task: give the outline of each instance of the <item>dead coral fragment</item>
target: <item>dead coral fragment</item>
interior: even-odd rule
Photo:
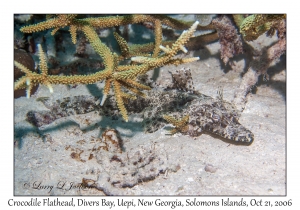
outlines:
[[[108,151],[115,153],[122,153],[123,141],[120,136],[120,135],[118,131],[114,129],[107,129],[109,130],[105,130],[105,131],[102,135],[102,139],[106,146],[105,148]]]
[[[246,102],[246,95],[250,92],[252,87],[257,83],[260,75],[264,75],[264,78],[268,79],[268,75],[267,72],[271,64],[278,62],[280,57],[286,52],[286,20],[278,20],[280,21],[275,21],[272,27],[276,32],[277,30],[278,41],[274,44],[270,46],[260,49],[260,53],[259,56],[255,56],[249,65],[249,69],[243,77],[242,83],[241,83],[239,88],[236,90],[234,102],[237,106],[239,110],[243,110]]]
[[[256,39],[265,32],[269,30],[271,28],[275,21],[287,18],[285,14],[254,14],[256,15],[251,15],[244,19],[240,27],[240,31],[246,41],[252,41]]]
[[[150,181],[169,170],[175,167],[169,163],[166,151],[163,144],[158,144],[151,142],[144,144],[135,146],[134,148],[126,148],[126,150],[121,153],[117,151],[118,149],[112,147],[116,144],[112,144],[110,148],[102,147],[102,142],[94,144],[94,148],[100,148],[93,152],[97,160],[97,164],[95,166],[99,170],[97,180],[83,178],[84,185],[87,187],[92,187],[102,191],[107,195],[121,195],[126,193],[126,188],[131,188],[140,183]],[[174,172],[179,170],[175,168]]]
[[[221,59],[223,60],[224,64],[227,64],[230,58],[243,52],[242,40],[241,39],[240,34],[239,36],[235,27],[231,21],[227,16],[222,16],[221,18],[215,19],[211,23],[216,27],[218,33],[219,39],[219,41],[221,45]]]

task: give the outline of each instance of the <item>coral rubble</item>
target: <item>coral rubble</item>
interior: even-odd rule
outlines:
[[[125,193],[125,188],[131,188],[140,183],[149,181],[155,179],[161,174],[165,174],[167,170],[171,172],[175,172],[180,169],[180,166],[169,163],[166,151],[163,144],[157,144],[154,142],[149,142],[145,144],[137,145],[135,148],[127,149],[117,130],[113,129],[106,129],[103,133],[101,137],[89,144],[85,141],[77,142],[76,146],[67,146],[66,150],[71,151],[70,156],[76,161],[84,162],[93,160],[97,160],[92,170],[94,172],[90,174],[89,169],[83,176],[81,185],[87,188],[95,188],[101,191],[106,195],[121,195]],[[87,160],[82,157],[84,153],[89,153]],[[86,149],[90,147],[92,149]],[[95,180],[95,175],[97,176]]]
[[[221,58],[226,65],[231,57],[232,58],[235,54],[236,55],[243,53],[243,47],[241,38],[238,34],[237,30],[231,21],[227,16],[222,16],[222,17],[214,19],[212,23],[216,28],[217,32],[218,30],[219,41],[221,45]]]

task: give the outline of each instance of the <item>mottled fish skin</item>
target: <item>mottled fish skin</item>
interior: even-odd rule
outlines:
[[[183,115],[188,114],[190,115],[189,124],[189,129],[186,133],[191,136],[198,136],[204,131],[210,133],[215,134],[224,138],[232,141],[239,142],[251,143],[254,139],[253,133],[238,122],[238,115],[233,106],[228,103],[218,99],[209,98],[203,101],[201,100],[193,100],[187,108],[183,110]]]
[[[189,68],[183,68],[174,72],[170,72],[172,77],[172,83],[169,88],[178,90],[177,101],[179,101],[183,98],[192,98],[192,100],[186,100],[187,102],[182,108],[182,110],[175,111],[170,107],[164,107],[165,111],[169,111],[169,115],[175,115],[179,118],[189,115],[188,130],[184,133],[191,136],[198,136],[204,132],[215,134],[231,141],[239,142],[250,143],[254,140],[254,136],[252,132],[243,126],[238,122],[239,114],[235,107],[230,103],[223,100],[223,93],[222,89],[217,90],[218,96],[216,99],[202,94],[196,91],[193,83],[191,71]]]
[[[213,134],[234,142],[252,143],[254,139],[253,133],[238,122],[239,116],[240,115],[236,108],[231,103],[224,101],[221,97],[213,98],[202,94],[196,91],[190,92],[176,92],[176,96],[171,90],[167,91],[163,93],[170,95],[168,103],[161,100],[159,105],[154,108],[162,110],[154,114],[152,118],[148,119],[149,123],[147,129],[156,127],[149,132],[154,132],[167,124],[159,120],[161,116],[166,115],[172,116],[177,119],[181,119],[185,116],[189,115],[188,129],[181,133],[194,137],[199,136],[204,132]],[[176,101],[177,105],[174,105],[174,101]]]
[[[150,123],[146,126],[153,128],[148,132],[154,132],[166,125],[166,122],[161,120],[163,115],[171,115],[179,119],[189,115],[188,128],[183,133],[194,137],[200,135],[204,132],[215,134],[231,141],[238,142],[251,143],[254,139],[253,133],[238,122],[239,113],[232,104],[225,101],[221,98],[214,98],[207,96],[195,91],[191,92],[186,92],[170,90],[160,90],[156,89],[148,92],[148,102],[141,98],[131,102],[131,107],[137,107],[133,102],[141,104],[139,110],[143,110],[144,114],[148,112],[152,113],[151,117],[145,117]],[[99,106],[99,102],[97,98],[90,96],[76,96],[74,97],[68,97],[55,101],[48,100],[42,101],[49,110],[50,111],[32,111],[27,114],[27,119],[37,127],[51,123],[55,120],[64,117],[77,114],[84,114],[96,110],[105,109],[105,106]],[[154,98],[158,103],[149,107],[149,102],[153,103]],[[108,110],[117,110],[117,107],[110,106]],[[112,103],[107,103],[111,105]]]

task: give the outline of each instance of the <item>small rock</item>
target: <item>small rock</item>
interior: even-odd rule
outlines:
[[[210,164],[207,164],[205,167],[205,171],[207,172],[214,173],[217,171],[217,168]]]

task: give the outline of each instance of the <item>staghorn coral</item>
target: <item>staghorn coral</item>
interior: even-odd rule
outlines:
[[[49,29],[53,29],[51,33],[53,35],[61,28],[69,26],[69,31],[71,35],[73,43],[76,44],[76,39],[77,31],[82,29],[83,26],[88,25],[92,27],[99,28],[107,28],[124,25],[142,23],[149,22],[157,26],[158,21],[163,25],[165,25],[174,29],[184,30],[190,27],[191,23],[182,22],[172,18],[165,15],[133,15],[113,16],[89,18],[76,19],[77,15],[71,14],[60,14],[56,16],[52,16],[45,21],[36,24],[25,26],[20,29],[22,33],[32,33]],[[198,26],[197,29],[213,29],[212,24],[204,27]]]
[[[14,60],[15,60],[19,62],[23,65],[25,66],[32,71],[34,71],[36,72],[34,61],[30,54],[20,49],[14,49]],[[17,98],[22,96],[26,96],[26,87],[24,86],[25,87],[20,87],[20,89],[14,91],[14,98]],[[14,71],[14,81],[16,81],[23,76],[24,76],[24,73],[17,68],[15,66]],[[36,86],[32,88],[31,91],[32,95],[37,89],[37,86]]]
[[[175,41],[170,48],[169,46],[164,47],[161,45],[162,39],[161,25],[163,24],[177,28],[187,27],[185,24],[167,17],[158,15],[154,16],[146,15],[110,16],[112,17],[76,19],[76,15],[58,15],[43,22],[33,25],[22,27],[21,31],[25,33],[30,33],[54,28],[52,35],[62,27],[69,26],[69,30],[71,34],[72,42],[76,44],[76,35],[78,30],[82,30],[86,37],[97,54],[101,55],[105,69],[90,75],[60,76],[49,75],[45,56],[42,49],[41,45],[38,44],[40,61],[40,68],[41,74],[34,73],[16,61],[14,65],[26,74],[15,83],[15,90],[27,84],[27,97],[29,97],[32,86],[38,84],[43,84],[47,86],[52,93],[52,84],[91,84],[105,79],[104,96],[100,104],[103,105],[110,89],[113,86],[118,107],[125,121],[128,121],[128,115],[124,104],[124,100],[131,99],[135,99],[135,95],[130,94],[122,91],[122,86],[137,95],[145,95],[139,90],[148,90],[151,88],[135,81],[137,76],[141,75],[154,68],[166,65],[177,65],[198,60],[198,57],[183,59],[173,57],[181,50],[187,52],[184,46],[193,35],[199,22],[196,22]],[[116,34],[115,35],[121,49],[121,57],[111,51],[106,45],[101,42],[98,35],[93,27],[109,27],[134,23],[139,23],[144,21],[149,21],[154,23],[155,31],[155,39],[152,56],[138,55],[138,53],[131,53],[124,39]],[[129,58],[137,64],[127,65],[119,65],[120,61]],[[164,53],[160,53],[162,50]]]
[[[132,15],[89,18],[78,19],[76,15],[60,15],[56,16],[52,16],[45,21],[37,24],[21,28],[21,31],[28,33],[46,30],[53,28],[52,35],[61,28],[68,26],[71,34],[72,43],[76,43],[77,33],[81,31],[97,54],[102,58],[104,69],[92,74],[86,75],[65,76],[55,75],[49,75],[45,56],[40,45],[38,45],[39,51],[41,74],[33,73],[17,62],[15,62],[15,66],[22,70],[26,75],[19,79],[15,84],[15,89],[22,87],[27,86],[28,98],[32,86],[38,84],[45,84],[52,92],[52,84],[89,84],[105,80],[102,99],[100,105],[104,105],[109,93],[112,87],[114,92],[115,102],[124,120],[128,122],[128,106],[125,105],[132,99],[137,99],[138,96],[147,96],[142,90],[150,90],[150,87],[139,82],[137,78],[152,69],[167,65],[177,65],[195,61],[199,59],[198,57],[186,58],[179,58],[174,56],[180,51],[187,52],[186,46],[189,40],[204,40],[202,36],[192,38],[194,33],[199,27],[197,22],[192,25],[189,29],[181,34],[176,41],[163,41],[162,36],[163,32],[162,27],[164,25],[176,29],[181,29],[186,28],[189,24],[161,15]],[[154,42],[141,45],[128,45],[127,41],[116,32],[114,36],[120,48],[121,54],[113,53],[109,47],[101,41],[94,27],[102,28],[118,26],[146,22],[150,22],[154,32]],[[224,47],[221,53],[224,63],[227,63],[230,58],[242,51],[242,47],[241,40],[235,28],[227,17],[225,16],[221,19],[215,19],[207,28],[216,28],[220,39],[221,46]],[[279,43],[270,48],[267,54],[269,57],[265,60],[265,56],[254,60],[251,65],[255,66],[255,61],[261,65],[255,76],[262,74],[267,75],[263,71],[273,61],[281,55],[285,50],[285,35],[280,35],[283,37]],[[282,31],[277,19],[282,19],[282,16],[270,16],[262,19],[266,22],[273,22],[268,31],[270,35],[276,31]],[[177,79],[176,88],[184,90],[190,90],[180,79],[180,75],[173,74],[173,79]],[[239,28],[243,28],[243,18],[235,18],[238,22]],[[210,33],[208,40],[211,40],[215,38],[216,33]],[[249,91],[249,85],[244,89],[243,98]],[[256,16],[257,19],[262,16]],[[254,80],[251,84],[255,84]]]

